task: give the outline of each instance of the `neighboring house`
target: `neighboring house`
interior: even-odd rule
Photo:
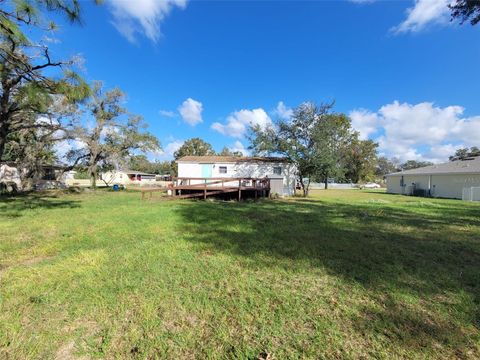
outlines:
[[[156,185],[156,174],[151,174],[133,170],[113,170],[101,174],[101,181],[105,182],[109,185],[117,184],[130,185]]]
[[[66,178],[65,167],[58,165],[41,165],[40,170],[40,174],[37,174],[37,178],[32,180],[30,184],[35,190],[42,190],[56,188],[66,188],[65,180]],[[17,164],[13,162],[0,163],[0,184],[7,185],[15,184],[16,189],[22,189],[21,174]]]
[[[263,178],[268,177],[270,180],[271,193],[276,193],[283,196],[293,195],[295,190],[296,169],[295,166],[283,158],[269,157],[246,157],[224,156],[186,156],[177,160],[179,178]],[[203,180],[195,180],[194,181],[200,182]]]
[[[480,200],[480,157],[473,157],[460,160],[414,169],[386,175],[387,188],[387,192],[396,194],[415,195],[413,194],[445,198],[452,198],[470,200]]]

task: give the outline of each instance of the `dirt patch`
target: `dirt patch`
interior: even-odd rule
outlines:
[[[33,266],[42,262],[45,261],[51,260],[55,258],[55,256],[38,256],[33,258],[32,258],[21,261],[19,264],[23,266]]]
[[[68,360],[77,359],[74,355],[75,348],[75,344],[73,340],[61,346],[57,351],[55,355],[55,359],[58,360]]]

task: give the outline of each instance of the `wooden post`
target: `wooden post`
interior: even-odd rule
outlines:
[[[242,200],[241,199],[241,179],[239,179],[239,186],[238,197],[238,201]]]

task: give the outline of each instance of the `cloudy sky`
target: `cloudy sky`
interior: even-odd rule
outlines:
[[[480,145],[480,74],[477,70],[480,57],[480,26],[460,25],[449,21],[448,0],[381,1],[367,0],[337,1],[264,1],[260,2],[161,0],[106,0],[102,7],[84,1],[84,26],[63,25],[57,37],[62,41],[53,45],[58,56],[81,55],[85,60],[85,77],[90,80],[104,80],[107,87],[118,86],[128,94],[127,105],[131,111],[143,115],[150,125],[150,129],[162,141],[163,151],[157,157],[168,160],[184,140],[196,136],[203,138],[220,150],[224,145],[244,152],[248,145],[245,135],[250,124],[268,125],[276,117],[288,118],[293,107],[306,100],[317,102],[336,100],[335,110],[349,114],[362,137],[377,140],[381,154],[402,159],[444,161],[457,147]]]

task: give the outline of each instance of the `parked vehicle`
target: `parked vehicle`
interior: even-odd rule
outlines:
[[[382,188],[380,187],[382,186],[376,183],[370,182],[371,183],[367,183],[363,185],[363,188],[370,189]]]

